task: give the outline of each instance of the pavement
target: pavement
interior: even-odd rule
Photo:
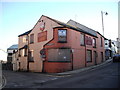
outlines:
[[[99,67],[103,67],[102,66],[107,64],[113,61],[111,60],[113,59],[109,59],[105,61],[104,62],[97,65],[89,66],[90,67],[85,67],[80,69],[69,71],[58,73],[50,73],[47,75],[52,75],[57,77],[50,80],[44,81],[45,80],[41,81],[42,85],[44,83],[48,83],[50,81],[58,79],[58,77],[62,77],[71,76],[69,75],[74,74],[86,71],[95,69]]]
[[[54,73],[57,75],[68,75],[78,73],[92,69],[95,69],[96,68],[104,65],[111,62],[112,60],[113,59],[109,59],[100,64],[92,66],[86,67],[79,69],[71,71],[64,72],[60,73]]]

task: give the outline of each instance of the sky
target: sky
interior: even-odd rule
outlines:
[[[19,35],[27,31],[32,29],[37,22],[39,18],[43,15],[45,15],[54,19],[67,23],[67,21],[71,19],[76,21],[88,27],[101,33],[102,35],[102,26],[101,11],[106,12],[109,14],[107,15],[103,14],[104,26],[104,36],[109,39],[116,40],[116,39],[118,36],[118,1],[120,0],[56,0],[36,0],[32,1],[28,0],[1,0],[0,3],[0,46],[0,55],[0,60],[6,60],[7,54],[1,50],[7,51],[7,48],[14,44],[18,44],[18,35]]]

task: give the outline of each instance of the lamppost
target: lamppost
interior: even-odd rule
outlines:
[[[104,25],[103,18],[103,14],[108,15],[108,13],[106,12],[101,11],[102,22],[102,26],[103,34],[104,37]]]

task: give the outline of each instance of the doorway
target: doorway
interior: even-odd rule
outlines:
[[[97,65],[97,53],[98,52],[94,51],[94,64]]]

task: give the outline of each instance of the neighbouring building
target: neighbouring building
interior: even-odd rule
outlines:
[[[120,38],[117,38],[117,53],[120,54]]]
[[[106,60],[112,57],[112,53],[111,46],[112,48],[111,44],[111,41],[105,38],[105,58]]]
[[[117,55],[117,41],[109,39],[106,39],[105,37],[105,56],[106,60],[113,57],[116,53]]]
[[[111,49],[114,57],[115,54],[116,55],[118,50],[117,49],[117,41],[113,40],[111,40],[111,47],[112,45]]]
[[[93,65],[99,64],[105,61],[105,55],[104,42],[104,38],[100,33],[89,28],[72,20],[70,20],[66,23],[64,23],[46,16],[42,15],[41,17],[35,25],[32,30],[30,30],[18,36],[19,40],[18,45],[18,63],[19,69],[24,71],[41,72],[46,72],[51,73],[62,72],[70,70],[78,69],[83,67],[87,67]]]
[[[13,53],[15,53],[18,49],[18,44],[15,44],[11,46],[7,49],[8,56],[7,57],[7,63],[12,63],[13,56],[12,58]]]
[[[8,48],[7,49],[7,55],[8,53],[7,58],[6,68],[9,69],[13,69],[13,63],[12,63],[14,58],[13,54],[17,52],[18,50],[18,44],[15,44],[13,45]]]
[[[12,57],[14,59],[12,59],[13,71],[18,71],[19,70],[19,66],[18,55],[18,51],[15,52],[14,50]]]

